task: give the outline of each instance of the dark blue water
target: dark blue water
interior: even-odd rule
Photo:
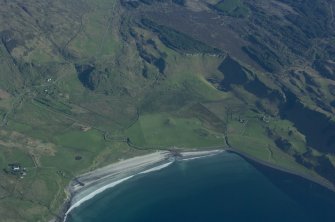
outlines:
[[[163,170],[135,177],[99,195],[73,211],[67,221],[71,222],[209,222],[314,222],[335,222],[335,194],[320,186],[298,177],[267,168],[253,165],[234,154],[225,153],[218,156],[190,161],[177,162]]]

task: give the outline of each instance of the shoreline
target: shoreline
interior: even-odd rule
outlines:
[[[67,217],[71,212],[71,211],[85,202],[106,190],[111,188],[135,176],[161,170],[176,161],[192,160],[216,155],[225,151],[222,148],[221,150],[199,151],[192,151],[182,152],[177,155],[168,151],[157,151],[153,153],[141,156],[139,156],[117,162],[106,166],[83,174],[71,180],[70,184],[66,188],[67,197],[57,217],[49,222],[66,222]]]
[[[204,151],[195,150],[185,151],[181,151],[177,156],[175,153],[168,151],[157,151],[153,153],[124,160],[97,169],[83,174],[71,180],[70,184],[66,188],[67,197],[57,217],[49,221],[52,222],[66,222],[67,217],[74,208],[78,207],[83,203],[94,197],[102,192],[138,175],[152,172],[160,170],[168,166],[176,161],[188,161],[213,156],[225,152],[236,154],[249,162],[267,167],[286,173],[300,177],[317,184],[335,193],[335,185],[323,178],[319,178],[314,176],[288,169],[253,157],[241,151],[230,148],[226,148],[224,149],[220,149]]]
[[[229,153],[233,153],[241,157],[247,161],[253,163],[253,164],[257,164],[270,168],[302,178],[312,182],[321,186],[333,192],[335,192],[335,185],[331,183],[331,182],[320,176],[321,177],[316,177],[305,173],[301,173],[294,170],[289,169],[261,160],[251,156],[245,152],[230,148],[228,149],[224,149]]]

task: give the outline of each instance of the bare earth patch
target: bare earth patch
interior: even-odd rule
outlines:
[[[6,99],[10,98],[10,94],[4,90],[0,89],[0,99]]]
[[[40,166],[40,164],[39,160],[41,156],[54,156],[56,151],[56,149],[55,145],[51,143],[47,143],[37,139],[32,138],[17,132],[13,132],[9,133],[4,131],[5,130],[0,130],[0,136],[4,137],[0,139],[0,145],[1,145],[7,148],[19,149],[27,153],[34,158],[34,161],[36,165]]]

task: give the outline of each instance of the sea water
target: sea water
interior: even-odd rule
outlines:
[[[224,153],[216,156],[188,161],[177,161],[165,168],[160,170],[138,175],[96,196],[72,211],[68,217],[67,222],[264,222],[335,222],[335,194],[328,190],[316,184],[296,176],[274,170],[269,168],[251,164],[237,155],[229,153]]]

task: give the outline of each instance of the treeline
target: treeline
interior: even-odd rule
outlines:
[[[140,21],[144,26],[148,28],[154,32],[158,34],[159,39],[168,47],[172,49],[180,52],[189,53],[203,53],[218,54],[222,52],[220,50],[209,46],[183,33],[177,31],[168,27],[161,25],[158,24],[148,19],[144,18]]]

